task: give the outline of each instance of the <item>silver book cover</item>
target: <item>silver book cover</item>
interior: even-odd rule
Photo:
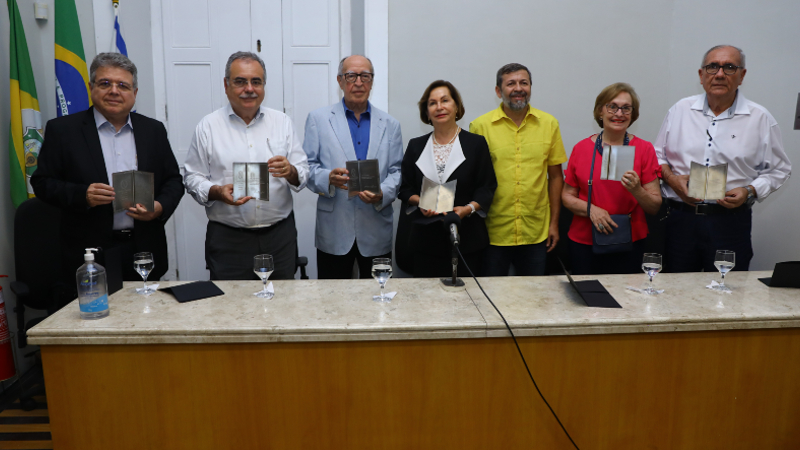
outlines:
[[[706,166],[692,161],[688,188],[688,196],[694,198],[699,199],[703,201],[714,202],[725,197],[727,178],[727,163],[711,166]]]
[[[444,213],[453,211],[457,180],[453,180],[444,184],[440,184],[425,177],[422,184],[419,207],[423,209],[436,211],[438,213]]]
[[[154,174],[147,172],[135,171],[134,170],[112,173],[112,188],[114,186],[115,198],[112,204],[114,213],[125,211],[137,204],[141,204],[149,211],[154,211]]]
[[[635,150],[635,146],[618,146],[606,146],[604,150],[601,167],[601,180],[611,180],[622,181],[622,177],[625,172],[634,170]]]
[[[360,191],[369,191],[375,194],[380,193],[380,180],[379,161],[375,159],[347,161],[346,168],[349,172],[348,191],[348,196],[351,197],[357,196]]]

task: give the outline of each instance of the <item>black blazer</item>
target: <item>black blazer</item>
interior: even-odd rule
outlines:
[[[463,130],[459,133],[459,139],[465,159],[450,176],[447,181],[458,180],[454,205],[463,206],[472,201],[479,203],[483,213],[488,213],[497,187],[497,183],[487,142],[483,136]],[[422,226],[413,221],[424,217],[417,208],[410,216],[412,221],[408,245],[413,252],[449,257],[451,250],[448,234],[440,221]],[[419,195],[424,176],[416,164],[431,134],[432,133],[410,140],[402,164],[402,181],[398,197],[405,203],[413,195]],[[483,216],[477,213],[464,219],[458,230],[462,240],[460,247],[462,253],[471,253],[488,247],[489,239]]]
[[[69,265],[65,270],[74,272],[83,262],[84,249],[90,247],[108,248],[112,245],[113,208],[111,204],[89,208],[85,198],[89,184],[100,183],[111,184],[108,179],[103,155],[92,108],[86,111],[51,120],[47,123],[44,140],[39,156],[37,169],[31,177],[31,184],[37,197],[61,209],[62,260]],[[130,113],[137,155],[138,170],[154,173],[154,199],[160,203],[163,209],[162,215],[151,222],[134,220],[134,237],[137,251],[150,251],[154,254],[155,266],[149,280],[158,280],[168,269],[167,247],[164,226],[177,207],[185,192],[180,171],[168,140],[166,130],[161,122],[136,113]]]

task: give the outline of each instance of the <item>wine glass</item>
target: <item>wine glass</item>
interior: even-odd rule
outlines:
[[[735,252],[727,250],[717,250],[716,252],[714,265],[721,274],[721,280],[720,285],[715,288],[717,290],[723,292],[729,292],[732,290],[727,286],[724,283],[725,274],[734,268],[735,264]]]
[[[652,282],[655,275],[661,271],[662,267],[662,255],[655,253],[645,253],[643,259],[642,268],[649,277],[649,286],[643,292],[649,295],[657,295],[658,291],[653,286]]]
[[[147,285],[146,281],[149,274],[154,268],[154,260],[151,252],[142,252],[134,254],[134,269],[143,279],[143,287],[141,290],[137,289],[137,292],[141,295],[147,295],[151,294],[155,291]]]
[[[372,266],[372,275],[380,284],[380,296],[373,296],[373,300],[383,302],[391,301],[391,299],[385,296],[384,291],[386,283],[392,274],[392,263],[390,258],[374,258]]]
[[[274,295],[273,293],[267,291],[267,280],[274,270],[274,264],[272,255],[266,254],[254,256],[254,273],[261,278],[263,282],[263,290],[252,294],[258,297],[268,299],[272,299]]]

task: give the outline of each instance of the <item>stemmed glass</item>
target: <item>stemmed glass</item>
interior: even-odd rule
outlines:
[[[373,296],[373,300],[383,302],[391,301],[391,299],[385,296],[384,291],[386,283],[392,274],[392,263],[390,258],[374,258],[372,266],[372,276],[380,283],[380,296]]]
[[[724,283],[725,274],[734,268],[735,264],[735,252],[727,250],[717,250],[716,252],[714,265],[721,274],[721,283],[714,289],[724,292],[729,292],[732,290],[727,286]]]
[[[268,299],[272,299],[274,295],[273,293],[267,290],[267,280],[274,270],[274,264],[272,255],[266,254],[254,256],[254,273],[261,278],[263,282],[263,290],[252,294],[258,297]]]
[[[148,295],[156,291],[149,287],[146,282],[149,274],[154,269],[154,260],[151,252],[142,252],[134,254],[134,269],[143,279],[143,287],[141,290],[137,289],[137,292],[141,295]]]
[[[649,295],[657,295],[658,291],[654,288],[652,283],[654,276],[660,272],[662,268],[662,255],[655,253],[645,253],[643,259],[642,268],[649,277],[649,286],[643,292]]]

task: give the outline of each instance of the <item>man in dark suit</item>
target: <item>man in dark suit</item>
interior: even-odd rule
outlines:
[[[140,282],[141,278],[133,269],[132,253],[147,251],[153,253],[155,266],[148,279],[157,280],[169,269],[164,225],[177,207],[184,193],[182,178],[162,123],[130,111],[134,107],[137,91],[137,68],[126,56],[116,53],[100,53],[93,61],[90,68],[91,99],[94,106],[88,110],[48,121],[45,138],[39,157],[38,168],[30,180],[36,196],[62,209],[62,280],[74,289],[75,272],[83,262],[82,255],[87,247],[115,248],[119,251],[123,280]],[[111,174],[126,170],[136,170],[154,173],[154,209],[150,212],[140,203],[126,211],[114,214],[112,203],[116,192],[111,185]]]

